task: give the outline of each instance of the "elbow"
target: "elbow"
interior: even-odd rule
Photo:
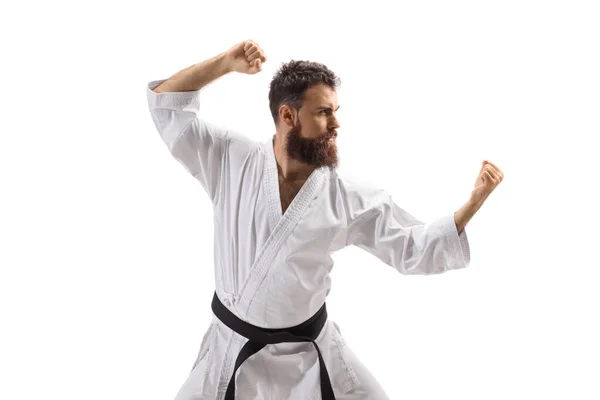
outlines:
[[[452,269],[451,260],[443,249],[438,246],[431,246],[431,245],[420,247],[414,243],[404,249],[404,255],[396,261],[394,266],[402,275],[437,275]]]

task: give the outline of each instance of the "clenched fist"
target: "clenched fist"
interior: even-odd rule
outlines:
[[[500,169],[494,164],[488,161],[483,161],[482,166],[476,181],[474,189],[471,196],[471,200],[476,204],[481,205],[498,185],[502,182],[504,175]]]
[[[264,54],[264,52],[253,40],[247,40],[235,45],[226,52],[226,57],[230,70],[241,73],[251,74],[256,74],[262,70],[262,63],[267,62],[267,58]]]

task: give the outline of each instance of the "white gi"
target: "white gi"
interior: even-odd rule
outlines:
[[[327,167],[315,169],[284,214],[280,203],[277,166],[271,136],[264,142],[255,142],[236,132],[213,125],[199,117],[200,91],[155,93],[151,91],[165,79],[147,83],[147,97],[153,122],[172,155],[200,182],[212,200],[214,211],[214,255],[215,291],[222,303],[240,319],[262,328],[282,328],[300,324],[315,314],[326,300],[331,284],[332,254],[346,246],[355,245],[367,251],[403,274],[435,274],[468,266],[470,261],[469,245],[465,230],[458,234],[452,213],[426,225],[396,205],[385,191],[339,177],[336,169]],[[312,343],[281,343],[267,346],[242,364],[236,376],[236,399],[243,400],[320,400],[318,355]],[[176,400],[206,400],[223,399],[238,353],[247,340],[214,317],[204,337],[197,360],[188,378],[179,391]],[[379,384],[345,343],[336,324],[329,319],[316,341],[323,355],[337,400],[388,399]]]

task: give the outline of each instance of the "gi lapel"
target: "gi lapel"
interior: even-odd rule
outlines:
[[[269,222],[273,228],[271,234],[264,245],[251,268],[249,275],[242,287],[238,297],[239,310],[244,316],[248,311],[252,301],[259,288],[271,271],[272,263],[278,252],[322,186],[325,178],[325,168],[319,168],[315,169],[304,184],[281,218],[281,206],[279,202],[279,192],[276,163],[271,140],[266,145],[266,158],[264,176],[266,186],[269,193]]]

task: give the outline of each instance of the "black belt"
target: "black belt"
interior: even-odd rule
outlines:
[[[242,336],[246,337],[248,341],[241,349],[236,361],[234,370],[226,391],[225,400],[234,400],[235,394],[235,376],[238,369],[245,360],[262,349],[268,344],[274,344],[290,342],[312,342],[318,353],[320,368],[320,383],[322,400],[335,400],[334,394],[327,370],[321,352],[315,341],[327,321],[327,315],[325,303],[318,312],[309,319],[299,325],[290,328],[272,329],[261,328],[250,324],[240,319],[228,310],[221,302],[215,293],[212,302],[212,309],[215,315],[228,327]]]

